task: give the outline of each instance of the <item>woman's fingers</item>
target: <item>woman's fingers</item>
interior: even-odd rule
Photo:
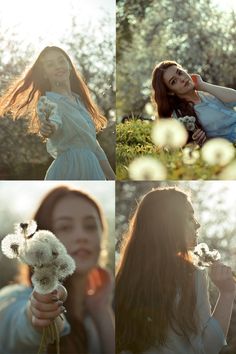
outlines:
[[[212,281],[221,292],[235,292],[236,288],[236,284],[234,280],[231,267],[225,265],[220,262],[214,262],[214,264],[210,267],[210,271],[209,274]]]
[[[46,121],[41,122],[40,132],[43,136],[48,137],[54,132],[55,128],[54,124],[51,123],[51,122],[44,120]]]
[[[65,307],[63,306],[58,306],[58,308],[56,310],[52,311],[39,310],[33,306],[31,306],[31,311],[34,316],[39,319],[47,319],[52,320],[56,318],[58,316],[65,311]]]
[[[206,135],[204,131],[200,129],[197,129],[192,136],[193,140],[197,142],[198,144],[202,145],[206,140]]]
[[[49,325],[51,321],[56,318],[65,311],[65,307],[63,305],[63,301],[65,301],[67,296],[67,292],[63,285],[59,285],[54,291],[49,294],[40,294],[35,291],[34,290],[30,298],[30,305],[29,307],[32,314],[32,323],[34,326],[43,327]]]

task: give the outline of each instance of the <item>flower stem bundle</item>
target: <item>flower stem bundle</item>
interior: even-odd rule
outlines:
[[[10,259],[16,258],[22,262],[30,266],[33,270],[33,274],[31,279],[34,286],[35,291],[41,294],[47,294],[53,292],[64,279],[75,271],[75,262],[67,253],[66,249],[53,233],[47,230],[37,230],[37,225],[35,221],[28,221],[30,222],[17,224],[15,230],[15,234],[9,234],[3,238],[1,244],[2,252]],[[39,354],[43,352],[49,343],[56,342],[57,348],[57,353],[59,353],[59,335],[57,326],[55,320],[49,326],[44,328],[38,353]]]

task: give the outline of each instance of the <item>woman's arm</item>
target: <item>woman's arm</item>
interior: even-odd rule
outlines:
[[[99,160],[100,165],[105,175],[107,180],[115,180],[116,177],[114,172],[109,163],[108,160]]]
[[[226,266],[219,262],[215,262],[211,267],[210,274],[211,279],[215,285],[219,290],[220,293],[214,310],[212,315],[219,323],[226,337],[228,332],[233,306],[234,301],[236,294],[236,285],[235,281],[233,277],[231,268]]]
[[[194,74],[195,75],[191,75],[195,84],[197,90],[204,91],[209,93],[216,97],[220,100],[225,103],[236,102],[236,90],[233,89],[211,84],[203,81],[200,75]]]
[[[106,156],[106,155],[103,150],[98,141],[96,139],[96,149],[95,153],[99,161],[101,167],[105,175],[107,180],[115,180],[115,176],[116,177],[114,172],[110,165],[110,164]]]

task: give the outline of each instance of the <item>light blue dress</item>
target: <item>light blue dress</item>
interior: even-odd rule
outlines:
[[[0,291],[0,354],[34,354],[38,352],[39,346],[41,339],[41,335],[31,324],[28,319],[26,312],[26,308],[32,289],[21,285],[12,285],[4,287]],[[70,327],[66,319],[62,333],[61,331],[61,336],[68,334],[70,331]]]
[[[167,343],[162,348],[153,346],[153,347],[141,354],[218,354],[224,345],[226,345],[224,334],[217,320],[211,316],[211,310],[209,301],[206,277],[203,271],[197,269],[196,272],[195,282],[196,286],[196,297],[197,301],[196,306],[196,310],[199,316],[200,324],[199,335],[192,335],[189,343],[179,336],[171,329],[169,329]],[[130,352],[123,351],[121,354],[130,354]]]
[[[45,177],[46,180],[105,180],[106,178],[100,165],[99,161],[108,159],[96,139],[96,132],[94,122],[77,94],[73,94],[76,98],[76,102],[72,102],[65,96],[52,92],[46,92],[46,97],[51,101],[57,104],[57,115],[53,117],[52,121],[57,124],[57,131],[48,139],[46,144],[48,153],[55,159],[50,166]]]
[[[201,92],[198,92],[201,99],[201,102],[194,105],[194,108],[206,134],[210,138],[219,137],[224,138],[232,142],[236,142],[236,111],[232,108],[236,106],[236,102],[225,103],[221,101],[214,96],[208,93],[199,91]]]

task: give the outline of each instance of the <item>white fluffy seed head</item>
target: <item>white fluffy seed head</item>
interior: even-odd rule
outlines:
[[[1,247],[3,254],[7,257],[11,259],[17,258],[19,254],[19,249],[24,241],[24,239],[20,236],[22,235],[12,234],[7,234],[9,235],[5,236],[1,242]]]
[[[61,280],[65,279],[68,276],[73,274],[76,268],[75,262],[72,257],[67,254],[68,255],[63,255],[58,257],[54,262],[54,264],[57,270],[58,279]]]
[[[23,262],[31,266],[40,266],[44,264],[50,263],[53,259],[53,256],[51,250],[46,246],[48,245],[44,243],[39,240],[33,237],[30,239],[26,240],[26,243],[22,245],[19,249],[19,259]]]
[[[57,258],[59,254],[62,255],[66,254],[67,252],[66,248],[64,246],[53,233],[47,230],[40,230],[36,232],[34,236],[34,240],[38,240],[44,244],[48,249],[50,249],[51,253],[55,259],[56,258]]]
[[[163,180],[165,179],[167,174],[165,166],[158,160],[153,158],[149,156],[143,156],[145,157],[140,157],[133,160],[130,164],[128,170],[129,168],[129,175],[132,180]]]
[[[15,233],[21,235],[25,238],[27,238],[34,234],[36,232],[37,228],[37,223],[33,220],[29,220],[31,221],[22,222],[24,223],[19,223],[15,224]]]
[[[58,284],[58,280],[56,276],[52,270],[52,268],[48,268],[44,267],[42,269],[38,269],[36,268],[33,275],[31,279],[34,286],[35,291],[41,294],[47,294],[51,292],[56,288]]]
[[[160,147],[167,147],[172,149],[176,149],[180,148],[186,144],[188,136],[188,134],[183,124],[176,119],[169,118],[167,119],[161,119],[157,121],[158,122],[153,125],[151,136],[154,143],[156,145]]]
[[[223,166],[227,165],[234,157],[235,155],[235,150],[233,146],[233,144],[226,140],[221,138],[214,138],[205,143],[202,148],[202,159],[210,165],[218,165]]]

